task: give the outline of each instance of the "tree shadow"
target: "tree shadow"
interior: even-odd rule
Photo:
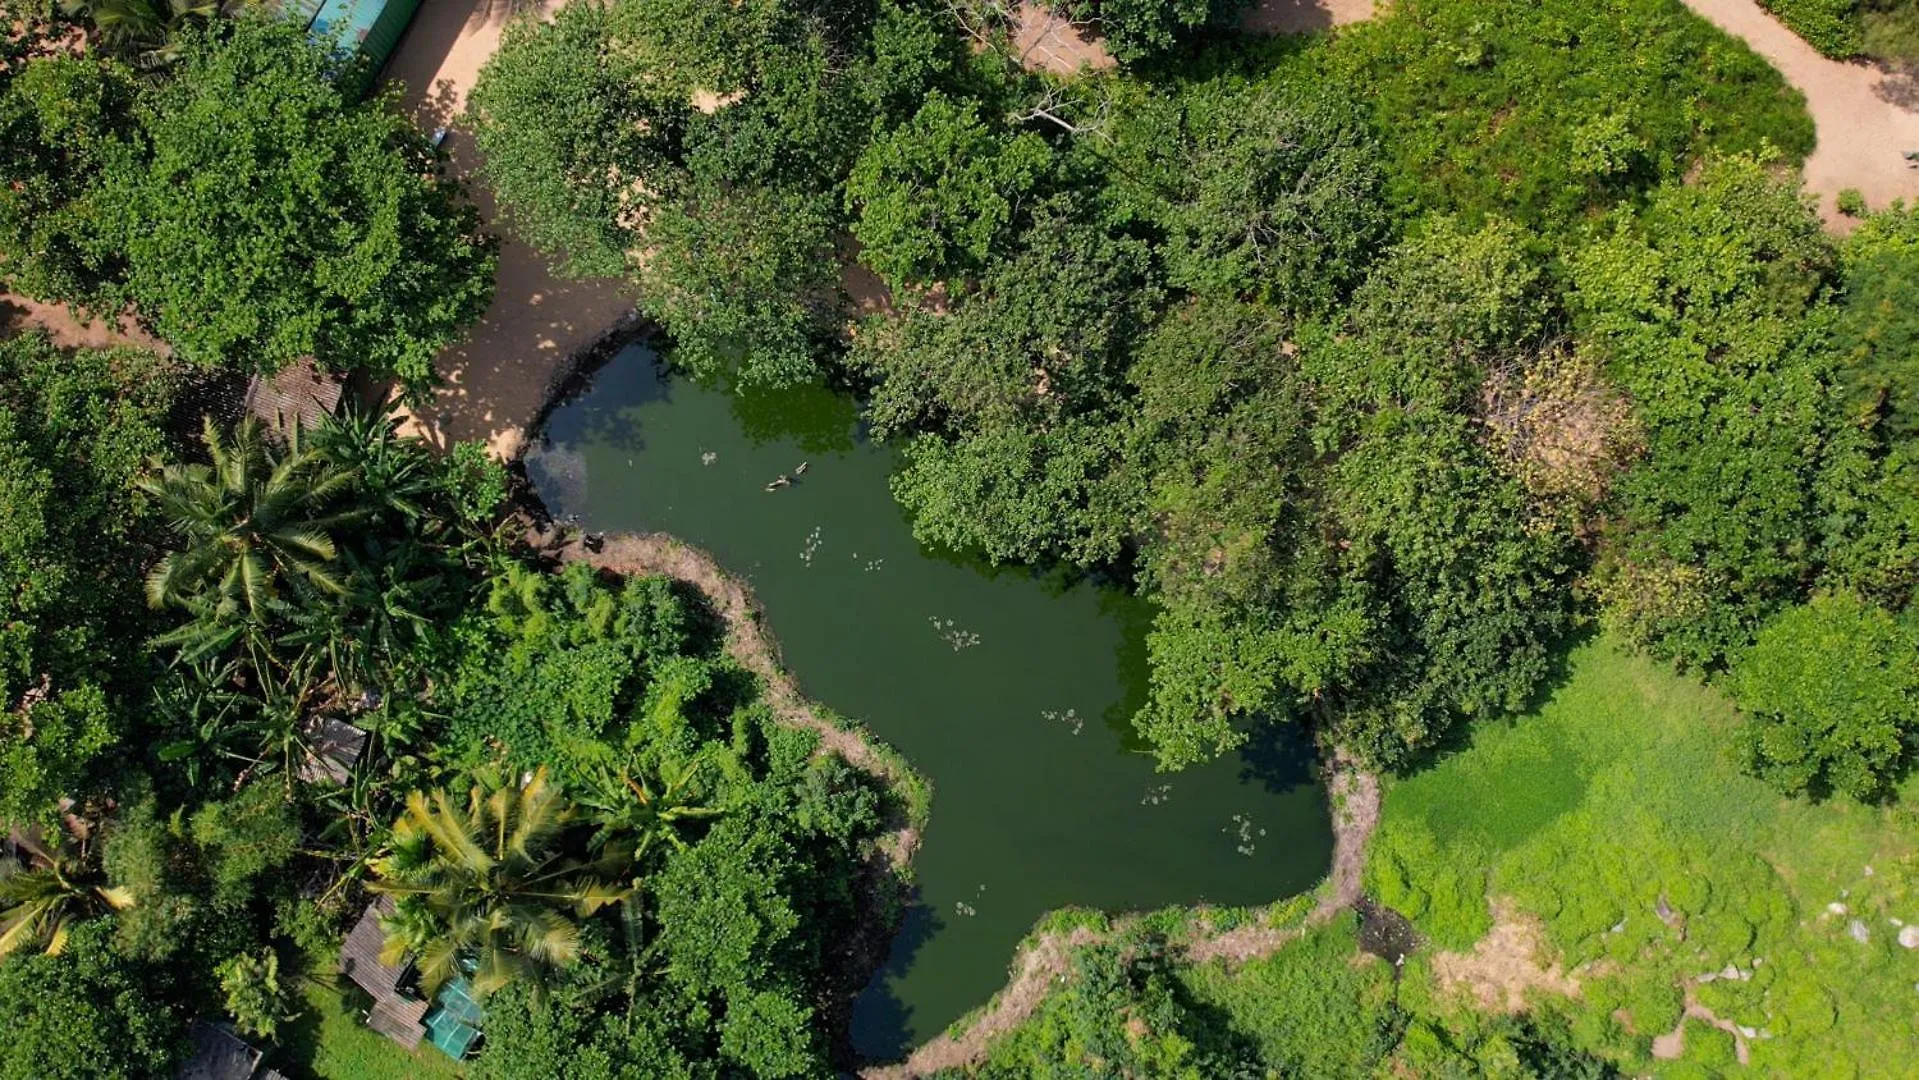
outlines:
[[[1258,783],[1270,794],[1283,794],[1305,785],[1315,784],[1319,757],[1314,742],[1301,725],[1284,718],[1267,716],[1258,721],[1236,753],[1239,764],[1239,780],[1243,783]]]
[[[910,970],[918,953],[933,936],[946,926],[932,906],[916,900],[908,906],[884,964],[854,1002],[850,1036],[853,1050],[859,1059],[866,1062],[881,1062],[902,1060],[913,1047],[914,1039],[910,1024],[913,1011],[894,991],[892,983]]]

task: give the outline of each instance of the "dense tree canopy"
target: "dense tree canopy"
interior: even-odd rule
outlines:
[[[484,310],[493,293],[494,247],[422,133],[386,97],[356,101],[344,59],[311,42],[300,28],[284,21],[251,18],[183,34],[170,78],[140,84],[111,58],[50,55],[26,62],[0,93],[0,121],[7,133],[4,168],[10,187],[0,205],[0,269],[29,296],[117,310],[126,305],[182,358],[198,364],[268,372],[307,356],[334,370],[365,370],[418,385],[431,380],[433,358]]]
[[[492,295],[493,245],[480,231],[477,215],[444,177],[423,135],[384,98],[365,105],[349,100],[336,83],[339,63],[308,42],[302,30],[285,22],[245,20],[226,37],[191,37],[175,78],[144,101],[139,148],[111,170],[99,198],[103,241],[126,258],[125,294],[159,334],[189,360],[272,370],[309,354],[334,369],[364,368],[420,383],[430,377],[434,356],[484,310]]]
[[[124,733],[118,711],[136,667],[141,621],[125,617],[139,587],[138,500],[130,481],[163,446],[162,426],[177,379],[171,368],[151,356],[131,351],[60,354],[43,337],[32,335],[0,342],[0,705],[14,714],[0,729],[0,821],[40,820],[52,813],[54,799],[94,792],[105,779],[93,768]]]

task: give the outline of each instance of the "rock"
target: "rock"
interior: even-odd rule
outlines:
[[[1907,925],[1900,930],[1897,940],[1902,947],[1909,949],[1919,949],[1919,926]]]
[[[1622,918],[1619,922],[1612,926],[1608,932],[1610,934],[1615,934],[1623,932],[1627,924],[1627,920]]]
[[[1758,1033],[1758,1029],[1742,1025],[1734,1025],[1740,1035],[1749,1040],[1754,1039]]]
[[[1857,942],[1864,944],[1869,941],[1869,931],[1863,921],[1855,918],[1848,923],[1848,934]]]
[[[1661,920],[1670,922],[1673,917],[1673,910],[1662,892],[1657,898],[1654,910]]]
[[[1869,877],[1874,875],[1874,871],[1872,866],[1868,864],[1864,866],[1863,872],[1865,876]]]
[[[1827,912],[1836,916],[1842,916],[1846,914],[1848,910],[1845,904],[1835,901],[1827,905]]]

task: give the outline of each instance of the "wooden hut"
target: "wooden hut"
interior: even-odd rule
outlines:
[[[286,1080],[282,1073],[270,1068],[262,1068],[263,1052],[242,1039],[226,1025],[199,1020],[193,1024],[190,1032],[192,1051],[175,1074],[175,1080]]]
[[[291,364],[270,376],[256,376],[249,382],[243,404],[244,412],[260,419],[270,431],[284,432],[296,423],[307,431],[315,429],[338,408],[342,395],[342,383],[337,377],[320,369],[310,357]]]
[[[335,717],[317,716],[308,720],[305,725],[309,748],[308,755],[298,768],[298,776],[303,782],[312,783],[325,780],[344,785],[348,782],[366,744],[367,732]]]
[[[389,966],[379,960],[386,936],[379,922],[395,912],[395,904],[391,897],[382,895],[368,906],[345,940],[340,961],[341,971],[373,998],[373,1004],[365,1019],[367,1026],[387,1036],[410,1050],[416,1049],[426,1033],[422,1020],[430,1005],[407,987],[409,971],[407,966]]]

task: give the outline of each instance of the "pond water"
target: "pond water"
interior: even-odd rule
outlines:
[[[586,388],[556,409],[527,461],[530,474],[554,516],[576,515],[589,530],[667,531],[708,550],[754,587],[791,671],[809,696],[864,722],[934,781],[933,817],[914,867],[920,893],[885,967],[857,1004],[854,1045],[871,1059],[896,1057],[980,1004],[1004,983],[1015,944],[1044,912],[1070,904],[1125,911],[1201,901],[1235,905],[1264,903],[1310,887],[1328,870],[1331,846],[1328,810],[1312,773],[1309,748],[1287,731],[1274,731],[1241,755],[1176,774],[1157,774],[1127,724],[1144,691],[1147,607],[1121,592],[1010,569],[992,570],[920,548],[886,486],[894,454],[860,438],[853,403],[821,389],[742,398],[658,373],[651,350],[633,344],[600,369]],[[766,483],[809,463],[792,485],[768,493]]]

